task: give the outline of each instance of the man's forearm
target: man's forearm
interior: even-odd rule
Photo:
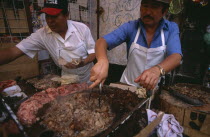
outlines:
[[[167,57],[164,61],[159,64],[163,69],[164,67],[165,72],[168,73],[169,72],[178,66],[179,66],[181,61],[182,57],[180,54],[176,53],[174,54],[173,54]]]
[[[0,51],[0,65],[6,64],[10,62],[23,55],[24,53],[16,47],[12,47],[10,48],[5,49],[1,50]]]

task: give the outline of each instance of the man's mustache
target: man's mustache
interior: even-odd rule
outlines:
[[[148,19],[154,20],[154,18],[149,15],[147,15],[143,17],[143,19],[147,18]]]

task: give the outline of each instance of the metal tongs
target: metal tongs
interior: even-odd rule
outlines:
[[[99,107],[101,107],[101,100],[102,90],[103,84],[101,82],[99,85],[99,98],[98,99]]]
[[[148,104],[147,105],[147,109],[150,109],[152,99],[153,91],[154,90],[149,90],[145,93],[147,94],[147,98],[149,98]]]

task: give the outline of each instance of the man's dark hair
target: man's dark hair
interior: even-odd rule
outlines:
[[[163,13],[169,8],[169,4],[163,3],[162,2],[163,7],[162,12]]]

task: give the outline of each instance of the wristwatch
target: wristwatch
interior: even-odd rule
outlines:
[[[160,76],[166,75],[165,74],[165,70],[159,65],[154,65],[159,68],[160,72]]]

